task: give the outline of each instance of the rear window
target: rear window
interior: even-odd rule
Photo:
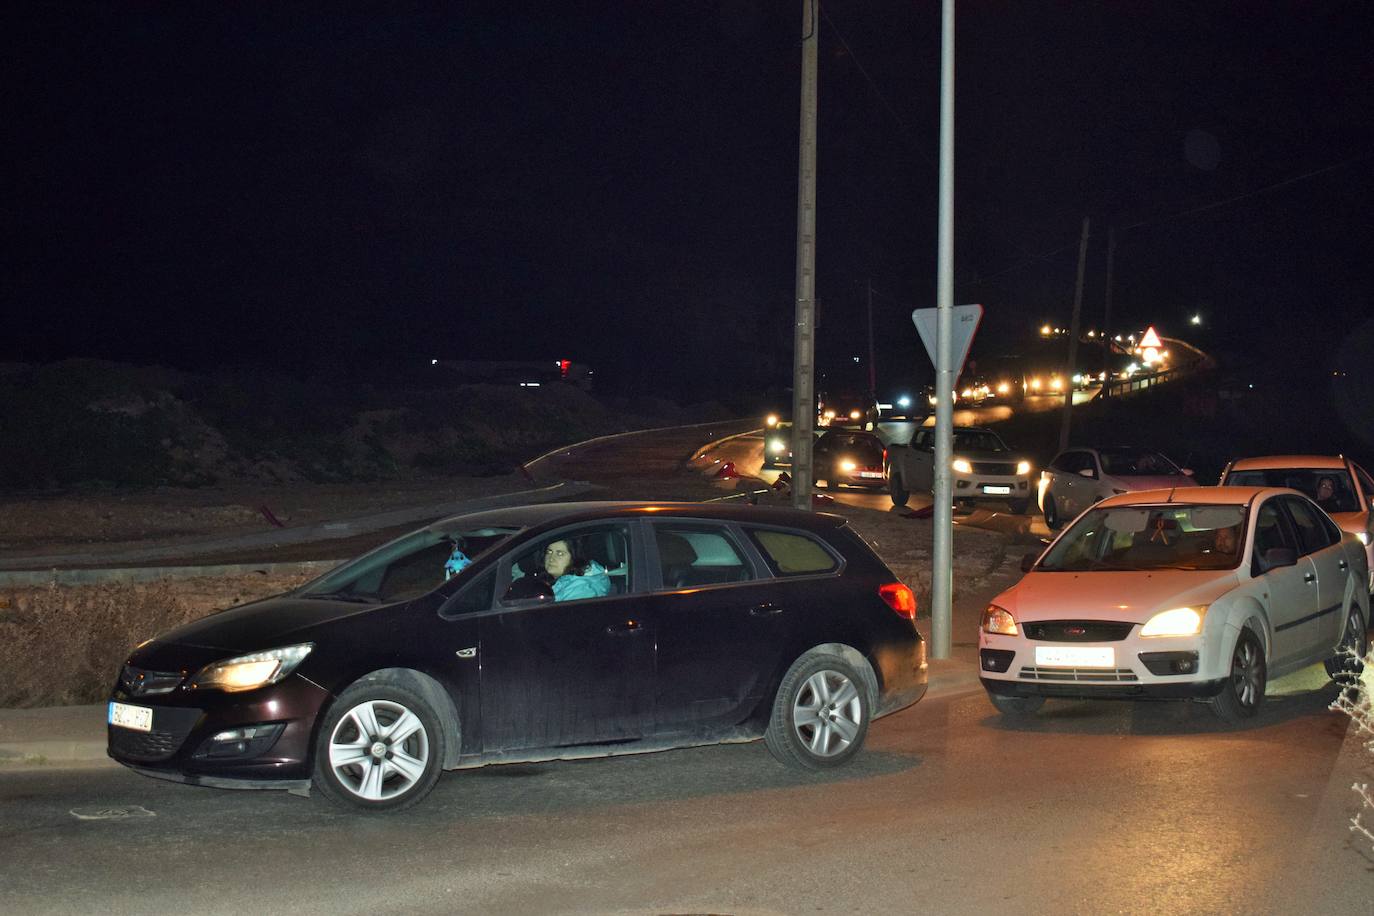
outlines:
[[[839,562],[835,555],[814,538],[800,533],[766,529],[750,529],[749,534],[764,556],[774,574],[782,576],[830,573],[839,567]]]
[[[1328,513],[1356,512],[1361,510],[1349,473],[1343,468],[1333,469],[1290,468],[1286,469],[1261,469],[1235,470],[1226,476],[1224,484],[1228,486],[1257,486],[1284,487],[1296,490],[1309,497]]]

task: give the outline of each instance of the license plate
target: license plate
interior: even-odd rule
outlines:
[[[1010,495],[1011,491],[1011,486],[985,485],[983,488],[984,493],[990,495]]]
[[[1115,668],[1114,651],[1113,647],[1085,647],[1037,646],[1035,650],[1036,666],[1052,667]]]
[[[882,478],[883,476],[882,472],[870,471],[861,471],[858,475],[862,478]]]
[[[137,706],[111,701],[109,705],[108,718],[109,724],[143,732],[151,731],[153,711],[151,708]]]

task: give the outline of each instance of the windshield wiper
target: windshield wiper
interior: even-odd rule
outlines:
[[[300,596],[304,598],[323,600],[334,600],[355,603],[371,604],[380,602],[380,598],[351,592],[338,591],[326,593],[311,593]]]

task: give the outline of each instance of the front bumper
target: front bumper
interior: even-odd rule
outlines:
[[[276,685],[239,694],[228,694],[218,691],[191,691],[179,687],[167,695],[133,696],[121,688],[112,693],[111,700],[152,709],[151,729],[146,732],[107,724],[107,753],[112,759],[139,772],[188,783],[206,785],[271,783],[306,780],[310,777],[310,757],[315,721],[330,695],[322,688],[296,674]],[[253,725],[281,724],[280,734],[266,747],[249,747],[246,755],[209,756],[210,749],[225,750],[210,739],[227,730]]]
[[[1015,500],[1032,498],[1035,492],[1031,485],[1030,476],[1005,475],[965,474],[954,472],[952,476],[953,482],[953,496],[957,499],[980,500]]]

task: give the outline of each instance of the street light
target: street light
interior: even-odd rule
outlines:
[[[1195,326],[1200,326],[1202,323],[1202,316],[1199,314],[1195,314],[1190,318],[1190,323]]]

